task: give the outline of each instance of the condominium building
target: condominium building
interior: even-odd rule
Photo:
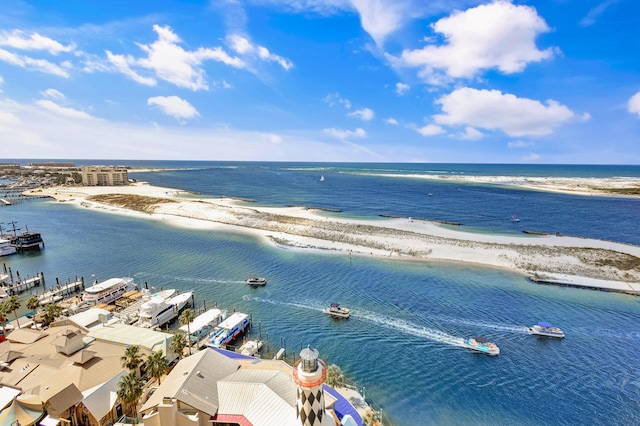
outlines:
[[[88,186],[117,186],[128,185],[128,171],[126,167],[116,166],[81,166],[81,172],[83,185]]]

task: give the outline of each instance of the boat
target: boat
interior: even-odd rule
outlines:
[[[262,348],[263,344],[263,342],[259,340],[249,340],[244,343],[239,349],[239,351],[242,355],[253,356]]]
[[[539,323],[528,328],[529,334],[546,337],[564,338],[565,336],[564,332],[560,328],[554,327],[548,322],[539,322]]]
[[[324,179],[324,175],[321,175],[320,181],[323,182],[324,182],[325,178]]]
[[[345,318],[345,319],[350,317],[350,310],[347,308],[341,307],[339,303],[333,303],[328,307],[330,308],[325,309],[324,312],[329,315],[336,318]]]
[[[27,227],[27,230],[20,234],[16,234],[11,240],[11,245],[14,246],[17,251],[18,252],[35,250],[39,250],[44,247],[44,242],[42,238],[40,233],[29,232]]]
[[[181,325],[178,329],[187,335],[189,333],[193,345],[200,347],[205,345],[208,340],[207,338],[212,330],[222,321],[226,318],[227,312],[216,308],[212,308],[197,316],[193,321],[188,324]]]
[[[17,251],[16,247],[12,245],[10,240],[6,239],[0,239],[0,256],[4,256],[8,255],[15,254]]]
[[[185,308],[192,296],[193,292],[189,291],[168,298],[158,297],[153,297],[141,305],[139,312],[139,316],[134,325],[145,328],[152,328],[161,327],[178,316],[179,312]]]
[[[223,348],[230,343],[250,326],[250,320],[248,315],[240,312],[236,312],[216,326],[209,336],[209,342],[206,346],[218,348]]]
[[[111,278],[100,283],[96,282],[91,286],[85,289],[82,294],[82,300],[88,302],[90,305],[107,304],[111,303],[122,296],[126,292],[135,289],[136,285],[131,277],[124,277],[122,278]]]
[[[263,286],[267,284],[266,278],[262,277],[258,277],[254,275],[251,275],[246,281],[247,284],[255,286]]]
[[[473,338],[468,338],[464,340],[465,347],[466,347],[474,351],[492,356],[496,356],[500,354],[500,350],[498,346],[493,343],[489,342],[487,338],[481,336],[477,336]]]
[[[514,222],[520,222],[520,218],[516,215],[515,214],[511,216],[511,221]]]

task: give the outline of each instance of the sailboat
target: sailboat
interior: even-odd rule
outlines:
[[[320,181],[323,182],[324,182],[325,178],[324,179],[324,175],[321,175]]]

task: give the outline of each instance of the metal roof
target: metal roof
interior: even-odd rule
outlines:
[[[59,415],[69,408],[82,401],[83,395],[73,383],[70,384],[47,400],[45,400],[48,414]]]
[[[123,376],[127,374],[126,370],[123,369],[121,372],[108,381],[87,391],[83,392],[83,398],[82,402],[95,419],[101,419],[109,413],[114,406],[117,399],[117,394],[118,384]]]
[[[149,329],[121,323],[115,323],[104,326],[98,326],[89,330],[88,336],[106,342],[110,342],[120,344],[126,346],[137,345],[150,351],[162,350],[166,355],[168,347],[172,334],[156,331]]]
[[[217,320],[222,314],[222,310],[216,308],[210,309],[196,317],[189,325],[189,330],[187,325],[182,325],[179,329],[185,333],[190,332],[192,334],[196,334],[198,330],[204,327],[208,324]]]
[[[38,340],[48,335],[48,333],[41,331],[28,328],[17,328],[7,335],[7,340],[11,342],[27,344],[33,343]]]

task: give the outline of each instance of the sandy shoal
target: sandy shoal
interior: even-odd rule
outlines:
[[[445,227],[433,222],[406,218],[390,218],[371,220],[356,220],[322,216],[317,210],[301,207],[272,208],[249,205],[230,198],[200,198],[179,190],[136,183],[128,186],[108,187],[55,187],[36,190],[30,195],[51,196],[59,202],[71,203],[80,207],[162,221],[180,226],[205,229],[224,229],[254,233],[277,245],[304,249],[331,250],[336,252],[393,257],[423,261],[438,260],[466,262],[510,269],[538,278],[549,283],[559,283],[640,294],[640,246],[584,238],[552,235],[534,235],[508,236],[471,233]]]

